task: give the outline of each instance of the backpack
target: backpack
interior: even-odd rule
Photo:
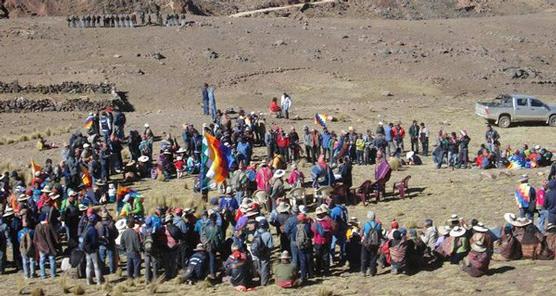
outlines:
[[[35,253],[34,246],[32,242],[31,233],[30,229],[29,230],[25,232],[21,238],[20,243],[20,253],[25,256],[30,257],[34,257]]]
[[[143,250],[147,253],[151,253],[153,249],[153,246],[154,242],[151,234],[150,234],[146,236],[143,241]]]
[[[263,257],[270,254],[270,250],[263,241],[262,239],[262,235],[258,234],[254,239],[251,245],[251,253],[256,257]]]
[[[376,225],[369,230],[369,231],[365,236],[362,242],[362,246],[368,249],[372,248],[377,247],[380,245],[380,237],[378,232],[377,227],[378,224],[374,224]]]
[[[299,223],[296,226],[296,246],[301,250],[306,250],[311,248],[311,240],[306,230],[305,224]]]

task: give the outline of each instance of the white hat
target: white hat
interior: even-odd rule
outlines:
[[[516,219],[516,218],[515,214],[511,213],[505,213],[503,217],[504,217],[504,219],[507,223],[512,224]]]
[[[455,226],[450,232],[450,236],[455,237],[459,237],[464,235],[466,231],[463,227],[457,226]]]
[[[264,216],[257,216],[255,219],[256,222],[260,223],[267,220],[266,219]]]
[[[226,189],[225,194],[232,194],[233,191],[231,186],[227,186]]]
[[[260,213],[256,210],[250,209],[250,210],[245,213],[245,214],[247,217],[258,216],[259,214]]]
[[[450,226],[447,226],[443,225],[438,228],[438,231],[441,236],[444,236],[449,234],[451,230]]]
[[[182,147],[181,147],[175,152],[178,153],[184,153],[187,151]]]
[[[129,201],[131,197],[129,193],[125,195],[123,199],[123,202],[128,202]]]
[[[138,159],[139,162],[145,163],[149,161],[149,157],[144,155],[142,157],[141,155]]]
[[[151,126],[147,123],[145,123],[144,126],[145,128],[149,128]]]
[[[122,231],[126,229],[127,227],[126,219],[124,218],[125,219],[121,219],[117,221],[116,220],[115,226],[118,231]]]
[[[291,259],[291,257],[288,251],[286,250],[287,251],[283,251],[280,256],[280,259]]]
[[[60,194],[54,193],[53,192],[49,194],[49,196],[51,200],[55,200],[59,198],[60,196]]]
[[[51,193],[50,187],[47,185],[41,190],[41,192],[46,193]]]
[[[172,154],[169,150],[165,150],[164,149],[163,154],[171,155]]]
[[[279,169],[277,170],[276,170],[273,176],[273,178],[279,178],[284,176],[285,175],[285,171],[283,169]]]
[[[477,225],[473,226],[473,230],[478,232],[485,233],[483,232],[488,232],[488,228],[486,228],[482,222],[478,222]]]
[[[447,220],[451,222],[455,222],[459,221],[459,216],[456,214],[452,214],[450,218],[450,219]]]
[[[202,243],[198,243],[200,244],[197,244],[196,248],[192,250],[195,251],[204,251],[206,250],[203,244]]]
[[[177,161],[184,159],[180,156],[178,156],[177,155],[176,160],[179,160]]]
[[[68,189],[67,194],[69,196],[75,196],[79,194],[75,191],[71,189]]]
[[[516,220],[510,223],[511,224],[516,227],[524,227],[532,223],[533,222],[529,219],[524,217],[518,217]]]
[[[306,206],[304,205],[300,205],[298,208],[299,212],[305,214],[307,214],[308,211]]]
[[[27,201],[30,197],[25,194],[20,194],[17,200],[18,202],[22,202]]]
[[[84,143],[83,146],[83,148],[87,148],[91,146],[90,145],[89,143]]]
[[[414,151],[410,151],[406,153],[406,159],[408,160],[414,156],[415,152]]]
[[[315,211],[316,214],[319,215],[325,213],[324,209],[320,208],[322,207],[317,207],[317,209]]]
[[[12,208],[11,207],[7,207],[4,211],[3,217],[8,217],[13,215],[14,213]]]
[[[528,182],[529,178],[527,174],[523,174],[523,176],[522,174],[519,180],[519,182],[523,183]]]
[[[288,203],[281,201],[276,208],[276,210],[278,213],[282,213],[287,212],[290,210],[290,205]]]
[[[541,146],[540,145],[536,145],[534,148],[536,149],[534,150],[540,150],[541,148]]]
[[[86,211],[88,208],[89,207],[81,203],[79,203],[78,208],[79,211]]]

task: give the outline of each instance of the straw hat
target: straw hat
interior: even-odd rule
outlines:
[[[276,208],[276,210],[278,213],[282,213],[287,212],[290,210],[290,206],[289,204],[282,201],[283,202],[280,202]]]
[[[77,192],[71,189],[68,189],[67,195],[70,196],[77,196],[78,194]]]
[[[141,155],[138,159],[139,162],[145,163],[149,161],[149,157],[144,155],[142,157]]]
[[[521,176],[519,180],[520,183],[525,183],[529,181],[529,178],[527,174],[525,174]]]
[[[127,227],[127,222],[125,218],[123,219],[119,219],[121,220],[116,221],[115,226],[118,231],[122,231],[126,229]]]
[[[145,123],[144,126],[145,128],[149,128],[151,126],[147,123]]]
[[[477,252],[479,252],[481,253],[486,251],[487,249],[484,245],[484,243],[480,240],[478,240],[471,244],[471,249]]]
[[[53,192],[49,194],[49,197],[51,200],[55,200],[59,198],[60,196],[60,194],[54,193]]]
[[[291,259],[291,256],[290,256],[288,251],[286,250],[287,251],[283,251],[280,256],[280,259]]]
[[[540,150],[541,148],[541,146],[540,145],[536,145],[534,148],[536,149],[534,150]]]
[[[550,231],[551,230],[556,229],[556,224],[550,223],[549,222],[546,226],[546,231]]]
[[[180,154],[182,153],[185,153],[187,151],[182,147],[181,147],[175,152]]]
[[[505,213],[504,215],[504,219],[507,223],[512,224],[516,219],[516,218],[515,214],[511,213]]]
[[[169,155],[173,154],[168,150],[165,150],[164,149],[163,154]]]
[[[184,209],[183,210],[183,215],[189,215],[195,213],[195,210],[191,208],[186,208]]]
[[[50,186],[46,185],[41,191],[41,192],[46,193],[51,193],[51,191]]]
[[[315,211],[316,214],[319,215],[326,213],[321,207],[317,207]]]
[[[449,232],[450,236],[455,237],[460,237],[464,235],[466,231],[463,227],[457,226],[456,226]]]
[[[483,233],[488,232],[488,228],[486,228],[482,222],[478,222],[477,225],[473,226],[473,230],[479,232]]]
[[[257,210],[249,209],[251,210],[247,211],[245,215],[248,217],[251,217],[259,215],[259,212]]]
[[[8,217],[13,215],[14,213],[12,208],[10,207],[8,207],[4,210],[3,217]]]
[[[136,165],[135,164],[137,163],[133,160],[132,160],[125,165],[129,167]]]
[[[276,170],[273,176],[273,178],[279,178],[284,176],[285,174],[285,170],[281,169],[277,169],[279,170]]]
[[[438,231],[441,236],[445,236],[449,234],[451,230],[450,226],[447,226],[443,225],[438,228]]]
[[[447,220],[452,223],[453,222],[458,222],[459,220],[459,216],[456,214],[452,214],[450,218]]]
[[[30,197],[28,195],[24,194],[20,194],[17,200],[19,202],[23,202],[27,201]]]
[[[516,220],[511,223],[509,223],[516,227],[524,227],[532,223],[533,222],[529,219],[524,217],[518,217]]]

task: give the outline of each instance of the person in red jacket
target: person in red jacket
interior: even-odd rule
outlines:
[[[312,224],[311,229],[313,233],[313,242],[315,261],[315,271],[317,275],[330,275],[330,248],[332,235],[334,231],[331,218],[328,215],[328,211],[325,206],[325,203],[316,209],[316,214],[317,216],[316,221]]]
[[[271,113],[275,113],[277,117],[280,117],[281,112],[281,108],[277,101],[277,98],[275,97],[273,97],[270,106],[270,111]]]
[[[393,140],[396,146],[396,148],[400,148],[400,152],[404,152],[404,145],[405,129],[401,126],[401,122],[399,122],[393,127],[392,132]]]

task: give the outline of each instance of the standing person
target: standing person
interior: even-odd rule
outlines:
[[[292,103],[291,97],[286,93],[283,93],[282,97],[281,98],[281,105],[282,117],[284,117],[287,119],[289,119],[289,111],[291,107]]]
[[[141,258],[141,243],[139,234],[134,230],[135,222],[133,217],[128,217],[127,222],[127,229],[123,231],[120,240],[120,245],[122,246],[122,250],[126,253],[127,261],[126,268],[127,266],[127,275],[128,279],[132,279],[139,278],[140,274]]]
[[[303,139],[305,150],[305,155],[307,162],[312,163],[313,161],[312,152],[312,148],[311,137],[312,139],[311,133],[308,126],[306,124],[303,128]]]
[[[398,122],[394,127],[392,130],[393,138],[396,150],[401,149],[398,151],[403,152],[404,150],[404,145],[405,129],[401,126],[401,122]]]
[[[116,228],[113,220],[106,209],[103,209],[100,213],[101,220],[96,224],[96,228],[99,235],[99,259],[102,267],[106,266],[106,259],[108,259],[108,270],[110,274],[115,273],[116,269],[116,256],[117,258],[116,242],[115,241],[118,235],[118,231]]]
[[[420,143],[421,141],[422,151],[424,156],[428,156],[429,152],[429,133],[428,129],[423,122],[421,122],[420,126],[419,139]]]
[[[60,244],[58,235],[52,225],[48,223],[48,215],[44,214],[40,214],[40,222],[35,229],[35,233],[33,238],[33,242],[39,254],[40,258],[39,260],[40,274],[41,280],[46,278],[45,270],[46,260],[47,256],[49,261],[50,267],[50,274],[51,278],[56,278],[56,260],[57,250],[59,250]]]
[[[208,83],[204,83],[203,87],[202,88],[202,103],[203,115],[209,115],[209,104],[208,87],[209,87]]]
[[[460,167],[467,168],[469,161],[469,154],[468,156],[470,139],[471,138],[467,135],[467,131],[461,129],[460,134],[460,138],[458,142],[459,146],[459,155],[458,159]]]
[[[308,278],[312,276],[313,271],[312,261],[313,263],[313,256],[312,249],[313,251],[312,239],[311,222],[310,218],[306,214],[304,208],[300,208],[300,212],[297,218],[297,224],[294,231],[295,239],[295,244],[297,248],[298,254],[298,263],[300,271],[300,277],[301,283],[307,282]]]
[[[519,180],[519,184],[516,189],[514,195],[516,203],[519,209],[519,216],[529,218],[527,219],[533,220],[533,216],[535,212],[536,208],[536,192],[534,188],[529,184],[529,179],[527,175],[522,175]]]
[[[271,254],[273,247],[273,242],[272,235],[269,230],[269,225],[264,217],[261,216],[256,218],[258,225],[257,229],[254,235],[253,241],[251,245],[251,252],[255,259],[256,264],[259,275],[260,281],[260,285],[264,286],[268,285],[270,279],[271,261]]]
[[[361,250],[361,271],[364,277],[370,275],[375,276],[377,272],[377,262],[378,252],[380,244],[382,237],[382,227],[380,222],[376,221],[376,217],[374,211],[368,211],[367,214],[368,221],[363,228],[363,236],[361,242],[362,245]]]
[[[86,263],[86,276],[88,286],[93,284],[92,274],[95,273],[96,285],[101,285],[101,281],[102,273],[100,268],[98,252],[99,248],[99,235],[95,227],[97,220],[96,214],[88,215],[88,221],[87,225],[85,229],[81,235],[82,241],[82,249],[85,253]]]
[[[491,153],[492,152],[493,152],[495,147],[495,143],[498,142],[499,142],[500,136],[497,131],[493,129],[493,128],[489,123],[487,126],[487,130],[485,134],[485,136],[487,147]]]
[[[330,255],[329,257],[331,239],[333,231],[332,221],[328,216],[327,211],[322,205],[316,209],[316,213],[317,217],[310,230],[313,232],[313,243],[315,258],[315,271],[317,275],[323,275],[328,276],[330,273]]]
[[[217,263],[217,253],[221,251],[222,244],[223,240],[223,235],[221,231],[221,227],[217,225],[217,215],[214,213],[209,213],[209,223],[203,227],[201,235],[201,241],[206,248],[209,256],[209,270],[211,279],[216,279]]]
[[[320,155],[321,151],[321,140],[322,136],[321,135],[316,129],[312,129],[311,134],[311,140],[310,144],[312,148],[312,154],[311,152],[312,157],[312,161],[310,161],[314,164],[317,160]]]
[[[417,155],[419,152],[419,144],[420,128],[416,120],[413,120],[413,122],[410,128],[409,127],[409,132],[411,143],[411,150],[415,152]]]
[[[35,275],[35,248],[33,242],[34,229],[29,228],[28,221],[30,219],[24,218],[22,222],[24,227],[18,233],[18,239],[22,261],[24,276],[27,279],[33,278]]]
[[[210,86],[207,90],[209,107],[210,116],[211,116],[213,122],[216,122],[217,120],[217,109],[215,96],[214,91],[215,93],[215,88],[214,86]]]
[[[384,126],[384,131],[385,139],[388,145],[386,147],[386,153],[387,157],[389,157],[394,153],[396,149],[395,145],[393,141],[393,123],[390,122],[388,125]]]

